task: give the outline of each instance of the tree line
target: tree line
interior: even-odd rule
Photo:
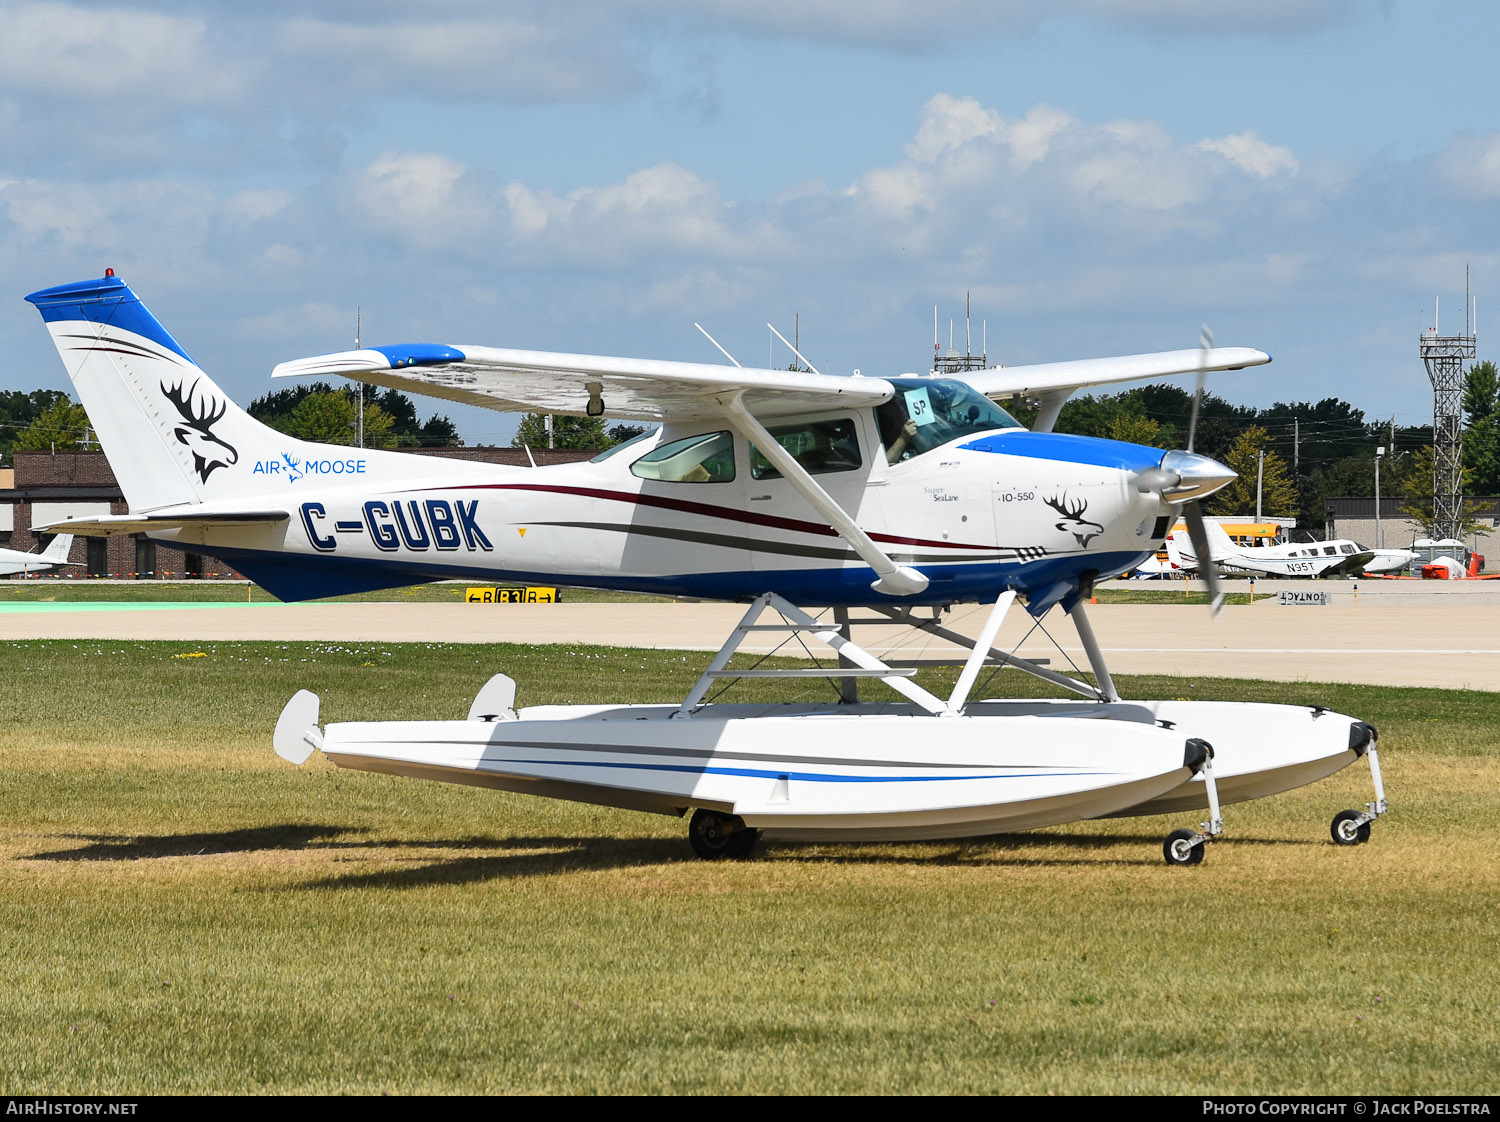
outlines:
[[[337,387],[322,381],[271,392],[251,402],[246,412],[267,425],[296,439],[352,446],[359,441],[361,407],[365,448],[451,447],[463,444],[451,419],[434,413],[423,422],[410,398],[398,391],[365,386]],[[65,392],[50,390],[0,392],[0,461],[9,464],[12,451],[72,451],[98,448],[86,411]]]

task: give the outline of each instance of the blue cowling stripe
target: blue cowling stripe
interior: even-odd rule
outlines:
[[[114,275],[97,279],[73,283],[40,290],[24,298],[36,306],[46,322],[83,320],[87,322],[105,324],[134,333],[178,354],[189,362],[194,361],[150,312],[122,279]]]
[[[963,449],[1016,456],[1101,466],[1136,472],[1159,466],[1164,450],[1136,444],[1099,438],[1057,433],[1037,433],[1021,431],[1008,431],[988,435],[962,445]]]

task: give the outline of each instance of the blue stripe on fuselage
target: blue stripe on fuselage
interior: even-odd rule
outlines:
[[[884,598],[870,590],[875,573],[867,567],[761,571],[757,570],[641,576],[598,576],[446,564],[442,555],[405,558],[357,558],[325,554],[314,556],[196,545],[193,550],[220,558],[282,600],[300,601],[450,578],[585,587],[725,601],[747,601],[767,591],[775,591],[795,603],[814,606],[919,605],[994,599],[1009,588],[1025,593],[1079,580],[1085,574],[1112,574],[1132,569],[1153,555],[1151,551],[1071,554],[1018,563],[982,563],[914,566],[930,579],[929,587],[917,597]],[[161,544],[181,546],[168,538]]]
[[[1056,433],[1039,433],[1020,431],[1006,431],[988,435],[958,446],[963,449],[1022,457],[1086,464],[1137,472],[1158,466],[1165,454],[1163,450],[1142,445],[1100,438]]]

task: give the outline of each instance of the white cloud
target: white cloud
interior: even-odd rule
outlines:
[[[511,233],[518,244],[536,243],[540,247],[581,258],[609,258],[640,251],[723,259],[754,259],[785,248],[780,233],[763,221],[742,218],[733,205],[725,202],[718,185],[676,164],[662,164],[636,171],[617,183],[576,189],[563,195],[534,190],[519,182],[508,185],[503,193],[511,213]]]
[[[211,40],[203,17],[120,7],[79,6],[34,0],[0,3],[0,87],[51,94],[70,100],[147,97],[154,100],[166,89],[179,103],[200,104],[219,102],[246,92],[252,70],[239,58]]]
[[[223,216],[230,221],[243,224],[248,224],[268,219],[286,210],[294,202],[294,197],[290,192],[280,189],[259,189],[242,191],[229,196],[222,205]]]
[[[414,89],[445,97],[469,99],[500,98],[525,102],[575,99],[642,86],[638,62],[610,30],[612,21],[603,17],[595,27],[568,15],[512,17],[500,5],[494,11],[456,18],[425,9],[421,19],[371,22],[352,19],[297,17],[275,28],[276,47],[301,65],[317,67],[337,81],[398,82],[408,94]]]
[[[1260,139],[1253,130],[1244,133],[1230,135],[1217,139],[1206,139],[1199,142],[1197,147],[1223,156],[1245,171],[1264,179],[1283,171],[1295,172],[1299,171],[1299,163],[1288,148],[1270,145]]]
[[[1389,0],[1257,0],[1248,4],[1245,0],[1062,0],[1061,7],[1074,14],[1087,15],[1124,27],[1171,34],[1207,34],[1246,33],[1281,36],[1310,33],[1353,21],[1388,8]]]
[[[909,227],[902,236],[931,236],[926,224],[1013,231],[1020,225],[1104,226],[1116,242],[1136,236],[1153,238],[1172,228],[1197,229],[1218,223],[1218,216],[1204,206],[1212,199],[1238,193],[1241,205],[1256,192],[1255,184],[1277,174],[1295,176],[1300,166],[1289,149],[1269,145],[1252,132],[1180,145],[1155,121],[1119,120],[1089,124],[1057,108],[1037,104],[1024,117],[1008,118],[974,98],[938,93],[925,104],[915,135],[905,148],[906,161],[867,171],[848,191],[868,216]]]
[[[978,36],[1028,36],[1049,19],[1094,20],[1157,36],[1244,34],[1285,37],[1312,33],[1360,19],[1381,10],[1389,0],[1153,0],[871,0],[855,5],[843,0],[760,0],[752,5],[739,0],[633,0],[625,6],[635,17],[687,23],[702,30],[731,29],[777,38],[872,46],[913,54],[942,53],[952,42]],[[609,6],[618,12],[622,5],[617,1]]]
[[[494,198],[464,164],[443,155],[386,153],[361,171],[353,185],[352,204],[367,227],[397,238],[420,250],[478,248],[474,243],[490,229],[495,210]]]
[[[1500,197],[1500,132],[1475,133],[1471,132],[1453,138],[1440,155],[1437,164],[1439,173],[1456,193],[1470,198],[1489,199]]]

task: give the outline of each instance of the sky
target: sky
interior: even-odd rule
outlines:
[[[276,362],[353,346],[357,308],[365,345],[422,341],[718,362],[696,321],[746,365],[786,365],[793,357],[766,330],[772,322],[824,373],[896,374],[929,368],[935,304],[945,349],[951,320],[961,349],[965,294],[972,300],[974,349],[1009,365],[1195,346],[1205,323],[1218,343],[1270,351],[1271,366],[1214,377],[1210,389],[1236,404],[1340,398],[1401,425],[1430,423],[1433,396],[1416,350],[1422,329],[1462,330],[1467,265],[1480,324],[1500,314],[1500,102],[1492,91],[1500,6],[1483,0],[770,0],[426,0],[297,0],[88,3],[0,0],[0,330],[8,360],[0,389],[70,388],[26,292],[117,270],[208,373],[242,404],[268,391]],[[418,404],[451,415],[468,443],[508,443],[514,416],[431,401]]]

